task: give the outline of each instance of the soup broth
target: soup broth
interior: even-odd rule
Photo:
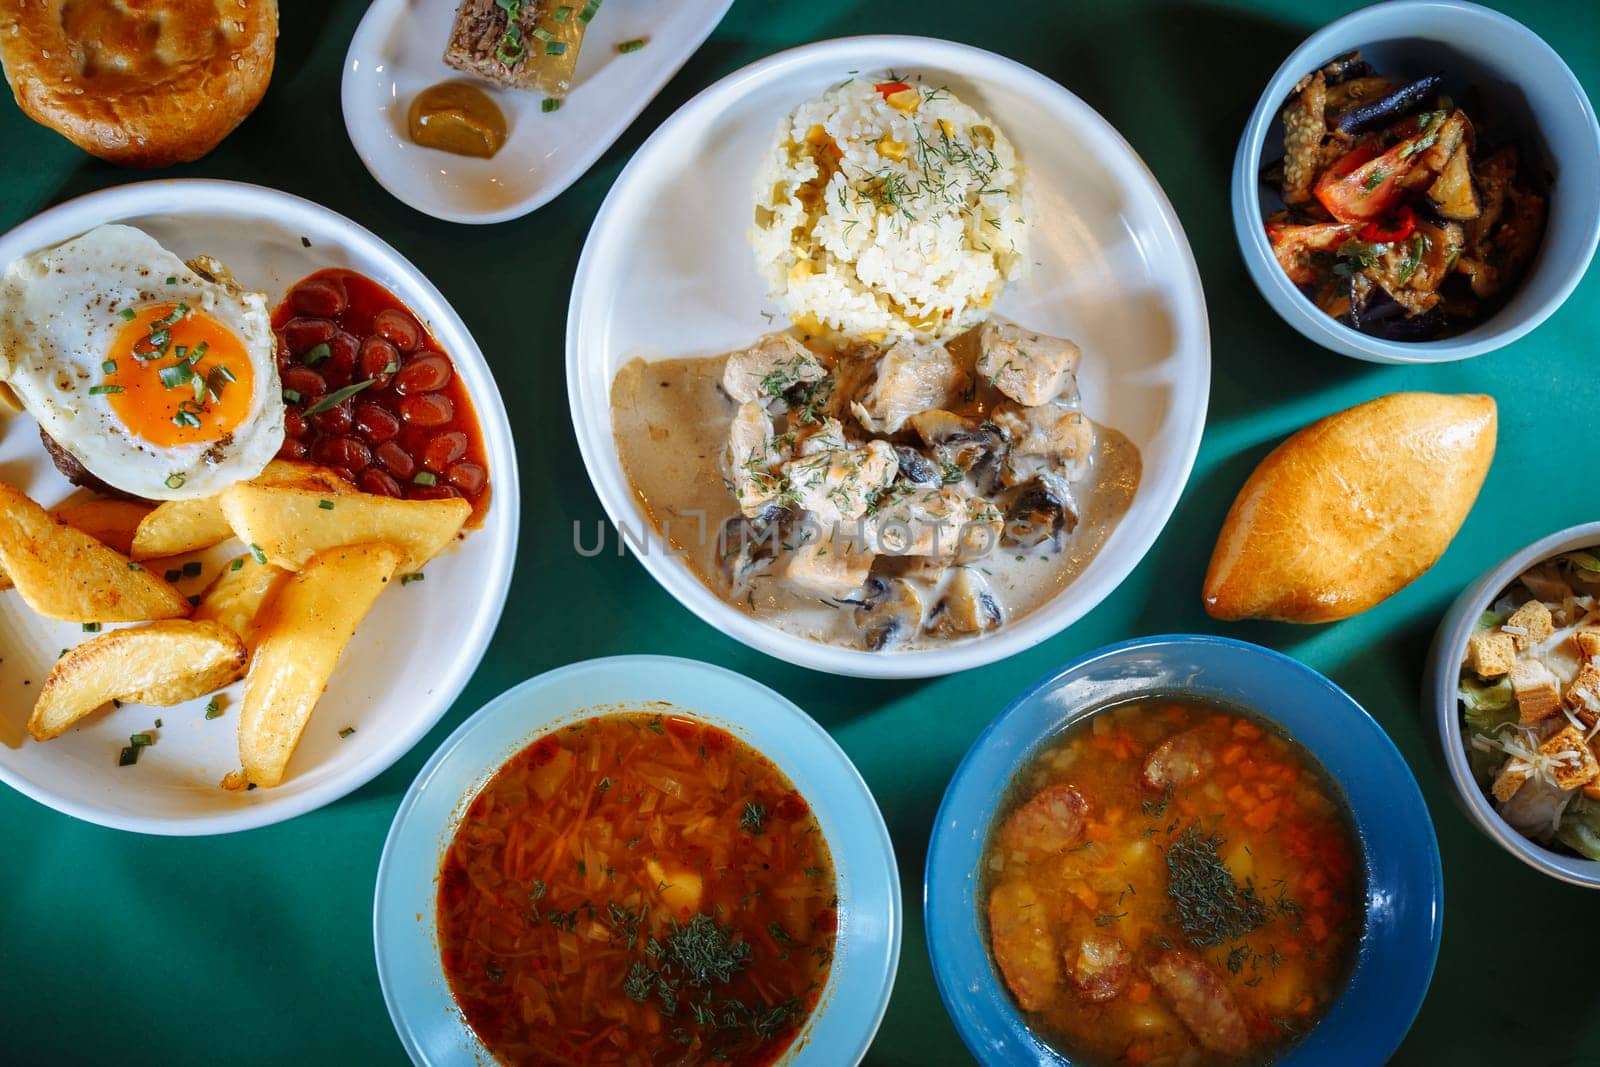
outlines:
[[[1271,1062],[1317,1024],[1341,989],[1359,942],[1364,916],[1364,881],[1358,846],[1336,787],[1306,751],[1253,718],[1201,703],[1159,699],[1104,710],[1076,723],[1034,758],[1018,778],[985,844],[981,908],[995,967],[1033,1030],[1081,1063],[1177,1066]]]
[[[441,866],[438,895],[438,928],[444,973],[466,1019],[497,1058],[507,1063],[635,1065],[725,1063],[762,1067],[778,1058],[798,1034],[827,981],[836,939],[837,901],[832,857],[808,804],[770,760],[719,728],[676,714],[620,713],[587,719],[546,735],[510,760],[471,802]]]

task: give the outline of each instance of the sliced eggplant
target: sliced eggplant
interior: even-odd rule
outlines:
[[[1362,333],[1393,341],[1410,342],[1429,340],[1439,335],[1446,325],[1446,318],[1437,306],[1419,314],[1409,314],[1407,309],[1380,285],[1368,285],[1360,299],[1356,299],[1357,287],[1353,281],[1349,324]]]
[[[1405,84],[1376,98],[1362,101],[1345,110],[1334,119],[1332,126],[1344,135],[1353,136],[1384,126],[1402,117],[1436,95],[1443,80],[1442,74],[1432,73]]]
[[[1363,57],[1359,50],[1352,50],[1336,57],[1322,68],[1322,72],[1330,84],[1336,84],[1352,79],[1372,76],[1376,70]]]

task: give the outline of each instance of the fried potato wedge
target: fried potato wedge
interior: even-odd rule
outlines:
[[[27,727],[35,740],[44,741],[57,737],[78,721],[112,700],[155,706],[170,706],[216,691],[243,676],[248,655],[239,637],[225,626],[211,621],[167,620],[103,633],[73,648],[53,665],[44,683]]]
[[[245,779],[259,788],[280,785],[291,756],[343,650],[380,593],[405,561],[407,552],[397,546],[379,542],[335,547],[311,557],[300,571],[286,578],[268,599],[257,619],[257,645],[245,686],[239,722],[239,751]]]
[[[157,506],[139,525],[130,549],[131,558],[137,560],[175,556],[206,549],[227,540],[234,533],[220,507],[220,496],[211,496],[182,500],[166,501]],[[272,486],[289,485],[320,491],[324,496],[354,492],[354,487],[327,468],[291,461],[273,460],[251,484]]]
[[[221,494],[222,508],[235,534],[245,543],[259,548],[270,563],[291,570],[300,570],[312,556],[337,546],[370,542],[387,542],[402,550],[401,571],[413,571],[423,566],[453,540],[471,514],[471,505],[463,499],[408,500],[358,493],[332,498],[317,490],[238,484]]]
[[[251,555],[247,554],[230,561],[206,588],[191,618],[195,620],[215,621],[234,631],[249,648],[253,648],[257,629],[257,621],[262,605],[287,571],[273,565],[258,563]]]
[[[188,601],[177,589],[84,532],[59,521],[14,487],[0,482],[0,566],[30,608],[46,618],[80,622],[133,622],[186,617],[191,611]]]
[[[152,510],[149,505],[131,501],[102,498],[97,498],[57,508],[52,514],[57,520],[91,535],[104,544],[125,555],[129,550],[134,532],[142,518]],[[4,572],[0,570],[0,590],[10,589],[13,585]]]

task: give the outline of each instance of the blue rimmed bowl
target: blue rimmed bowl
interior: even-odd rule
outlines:
[[[414,1063],[424,1065],[495,1062],[459,1011],[442,969],[436,930],[437,878],[442,858],[470,801],[506,761],[553,728],[590,716],[667,702],[693,717],[725,728],[770,759],[808,800],[835,860],[839,900],[836,950],[828,980],[817,1006],[779,1064],[783,1067],[839,1067],[860,1062],[881,1022],[897,968],[902,932],[899,877],[889,834],[873,797],[842,748],[796,705],[771,690],[734,672],[695,661],[659,656],[624,656],[586,661],[541,674],[497,697],[462,724],[423,767],[398,808],[379,863],[373,918],[377,967],[385,1001],[401,1041]]]
[[[947,789],[935,823],[925,874],[924,917],[933,967],[943,1002],[969,1050],[987,1065],[1073,1062],[1030,1032],[992,963],[980,928],[978,892],[981,850],[1007,785],[1035,753],[1070,724],[1103,707],[1145,697],[1183,695],[1247,708],[1278,726],[1315,756],[1340,785],[1351,810],[1366,867],[1365,925],[1354,969],[1345,989],[1318,1026],[1278,1062],[1299,1067],[1333,1067],[1386,1061],[1408,1031],[1432,977],[1442,929],[1443,889],[1439,852],[1431,820],[1411,771],[1381,727],[1345,693],[1318,672],[1282,654],[1243,642],[1209,636],[1179,635],[1138,639],[1092,652],[1032,686],[998,716],[972,745]]]
[[[1600,125],[1580,82],[1550,44],[1508,15],[1462,0],[1388,0],[1356,11],[1318,30],[1285,60],[1258,99],[1237,148],[1232,175],[1232,207],[1237,240],[1252,279],[1273,310],[1303,336],[1332,351],[1372,362],[1403,364],[1441,363],[1477,356],[1509,344],[1536,328],[1566,300],[1583,276],[1600,242]],[[1356,48],[1382,72],[1408,78],[1442,70],[1448,87],[1475,87],[1492,114],[1496,133],[1511,134],[1531,154],[1533,166],[1552,175],[1546,232],[1532,263],[1502,307],[1460,334],[1436,340],[1416,342],[1392,341],[1365,334],[1325,314],[1288,278],[1274,257],[1262,223],[1278,202],[1264,198],[1258,176],[1262,164],[1282,154],[1282,125],[1278,115],[1294,84],[1335,57]]]

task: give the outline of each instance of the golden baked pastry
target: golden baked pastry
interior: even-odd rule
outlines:
[[[123,165],[150,167],[194,160],[210,151],[254,109],[265,91],[273,68],[278,17],[275,0],[0,0],[0,61],[20,107],[31,119],[53,128],[90,153]]]
[[[1474,503],[1494,455],[1497,418],[1495,401],[1489,396],[1404,393],[1384,396],[1319,420],[1292,435],[1261,462],[1242,487],[1225,520],[1205,578],[1202,596],[1208,613],[1220,619],[1262,618],[1301,623],[1330,622],[1357,614],[1386,599],[1426,571],[1445,550]]]

